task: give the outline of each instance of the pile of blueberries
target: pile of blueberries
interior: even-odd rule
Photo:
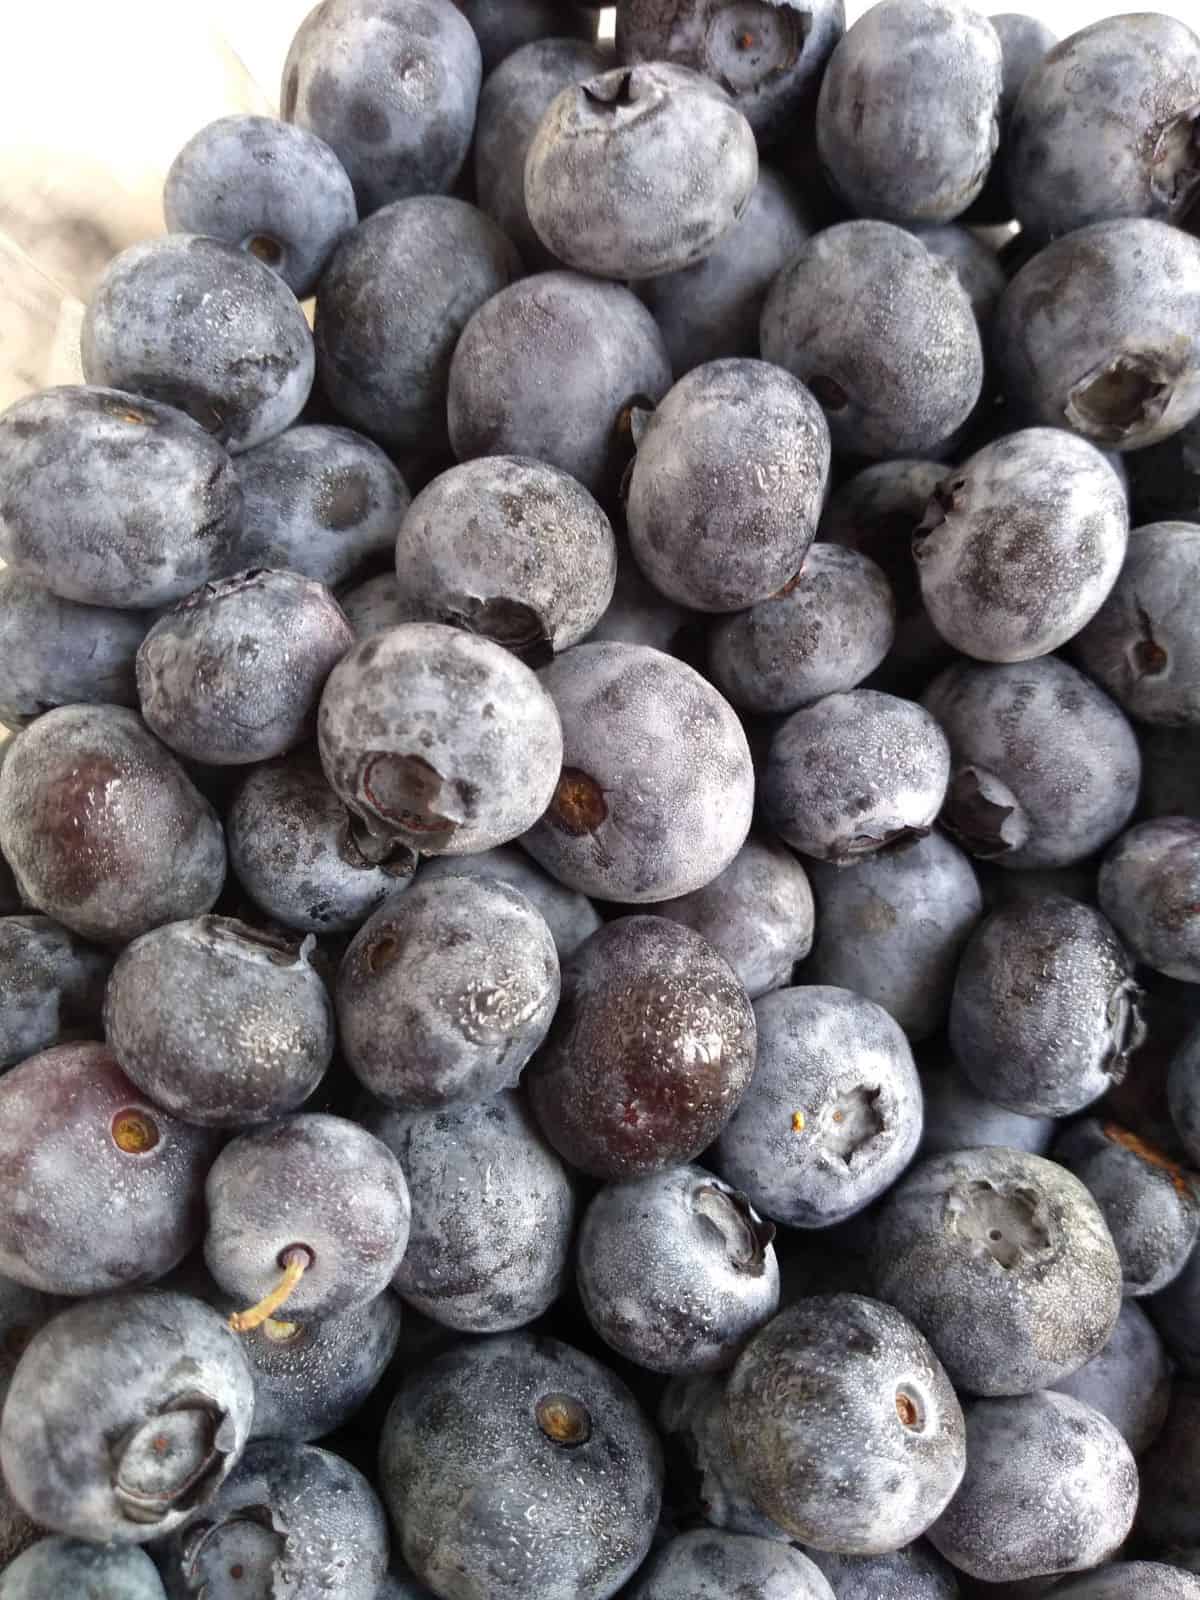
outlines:
[[[1060,42],[1029,16],[983,17],[960,0],[883,0],[847,30],[840,0],[621,0],[613,43],[600,41],[600,10],[561,0],[320,0],[289,47],[280,117],[228,116],[197,132],[169,171],[163,235],[127,248],[106,267],[83,321],[82,383],[28,395],[0,424],[0,1058],[0,1600],[1016,1600],[1198,1600],[1200,1570],[1200,36],[1161,14],[1114,16]]]

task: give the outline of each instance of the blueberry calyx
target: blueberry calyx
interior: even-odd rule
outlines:
[[[828,849],[827,858],[833,864],[844,864],[866,854],[881,855],[885,853],[897,853],[906,847],[928,836],[931,831],[929,826],[907,825],[898,828],[876,832],[858,832],[833,842]]]
[[[579,1447],[590,1439],[592,1427],[590,1414],[582,1402],[570,1395],[556,1392],[542,1396],[535,1405],[535,1414],[538,1425],[544,1435],[554,1443],[569,1448]]]
[[[249,1573],[264,1573],[272,1569],[285,1552],[287,1539],[276,1529],[270,1506],[246,1506],[219,1522],[199,1522],[188,1532],[182,1554],[182,1569],[189,1588],[202,1597],[207,1593],[206,1569],[223,1568],[236,1582]]]
[[[582,84],[581,89],[588,102],[600,110],[615,111],[634,104],[638,98],[633,81],[635,75],[633,69],[620,69],[605,73]]]
[[[1028,835],[1028,825],[1015,797],[994,775],[980,768],[969,766],[960,769],[952,775],[941,819],[942,826],[972,854],[983,859],[994,859],[1022,846]]]
[[[765,1254],[776,1233],[775,1224],[758,1216],[743,1193],[709,1183],[701,1183],[692,1192],[692,1209],[699,1218],[723,1239],[730,1264],[736,1271],[759,1278],[765,1270]]]
[[[1148,351],[1131,350],[1120,353],[1092,369],[1070,389],[1065,410],[1068,424],[1086,437],[1100,443],[1117,444],[1156,428],[1174,395],[1175,377],[1162,355]]]
[[[215,1487],[234,1442],[234,1429],[228,1414],[206,1395],[183,1395],[129,1431],[114,1452],[114,1494],[128,1521],[145,1525],[160,1522],[170,1512],[184,1511],[202,1503]]]
[[[546,664],[553,657],[553,647],[544,620],[531,606],[504,596],[489,597],[455,596],[445,607],[439,620],[479,636],[488,638],[510,650],[534,669]]]
[[[1195,105],[1163,124],[1154,142],[1150,160],[1150,186],[1156,198],[1167,207],[1171,215],[1179,215],[1187,210],[1200,184],[1200,105]]]
[[[412,878],[419,860],[417,852],[406,843],[372,833],[365,823],[347,811],[345,825],[338,841],[338,855],[343,862],[358,870],[381,870],[388,876],[394,878]]]
[[[948,1224],[962,1237],[976,1245],[1006,1271],[1036,1257],[1045,1257],[1054,1247],[1049,1216],[1042,1196],[1032,1189],[1020,1186],[1001,1187],[987,1180],[976,1180],[966,1186],[953,1189],[947,1199]]]
[[[1108,1043],[1102,1068],[1115,1084],[1122,1082],[1126,1074],[1130,1057],[1146,1041],[1147,1029],[1140,1007],[1145,992],[1132,980],[1127,978],[1116,987],[1109,999],[1106,1011],[1108,1027]]]
[[[563,767],[547,817],[548,821],[565,832],[577,837],[594,832],[607,817],[608,809],[601,786],[585,772],[573,767]]]
[[[415,754],[367,752],[360,789],[377,815],[399,832],[427,843],[443,843],[455,833],[464,819],[462,808],[455,800],[445,779],[427,760]]]

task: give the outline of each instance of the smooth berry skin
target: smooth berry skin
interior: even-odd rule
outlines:
[[[651,1557],[629,1593],[632,1600],[717,1600],[740,1591],[763,1600],[836,1600],[834,1592],[813,1561],[797,1549],[764,1538],[706,1530],[694,1530],[677,1535]]]
[[[596,21],[583,4],[575,5],[566,0],[454,0],[455,4],[471,24],[480,46],[486,85],[497,68],[519,50],[535,42],[557,43],[568,37],[590,43],[596,35]],[[483,112],[483,93],[476,124]],[[591,75],[586,70],[578,76]]]
[[[365,639],[376,633],[384,632],[403,623],[415,620],[401,593],[397,580],[392,573],[378,575],[339,593],[339,601],[359,640]]]
[[[84,1541],[49,1535],[26,1551],[0,1573],[0,1600],[40,1600],[48,1595],[69,1595],[78,1600],[166,1600],[166,1592],[153,1562],[146,1553],[135,1547],[100,1546]]]
[[[1009,12],[990,15],[989,20],[1000,40],[1002,56],[1002,84],[999,115],[1000,145],[983,188],[967,214],[971,223],[988,224],[1007,224],[1012,221],[1013,210],[1005,179],[1005,158],[1013,111],[1026,78],[1047,52],[1058,43],[1058,36],[1042,19],[1022,13]]]
[[[618,568],[613,600],[589,637],[589,643],[611,642],[649,646],[666,654],[677,654],[689,628],[688,614],[685,609],[667,600],[646,579],[630,553],[627,543],[621,542],[618,547]]]
[[[726,1424],[724,1397],[728,1376],[726,1372],[671,1378],[664,1389],[658,1412],[658,1425],[671,1463],[686,1462],[695,1475],[694,1501],[696,1509],[707,1525],[726,1532],[791,1543],[791,1535],[756,1505],[737,1464]],[[678,1481],[672,1487],[678,1492]]]
[[[1049,1386],[1096,1409],[1116,1427],[1135,1456],[1141,1456],[1157,1437],[1166,1418],[1172,1387],[1173,1366],[1160,1338],[1146,1314],[1135,1300],[1126,1298],[1109,1341],[1085,1367]]]
[[[953,1570],[925,1540],[918,1540],[898,1551],[876,1556],[848,1556],[813,1550],[812,1559],[830,1584],[837,1600],[874,1600],[877,1595],[887,1595],[890,1600],[958,1600],[959,1592],[957,1580]]]
[[[909,229],[930,252],[951,266],[969,297],[982,338],[986,342],[995,308],[1007,282],[1007,276],[996,252],[960,223],[914,225]]]
[[[496,880],[507,884],[524,896],[544,919],[553,939],[561,965],[602,925],[600,915],[586,896],[563,885],[546,873],[516,846],[500,846],[493,849],[462,857],[432,857],[422,861],[419,881],[426,883],[445,876],[465,876]]]
[[[50,918],[34,915],[17,915],[0,918],[0,1069],[10,1067],[39,1052],[78,1036],[94,1036],[98,1032],[105,985],[112,963],[110,954],[87,943]]]
[[[1137,959],[1157,971],[1189,983],[1200,982],[1200,848],[1200,822],[1188,817],[1162,817],[1135,825],[1120,836],[1105,857],[1100,870],[1098,889],[1099,905]]]
[[[924,1118],[921,1154],[927,1157],[987,1146],[1006,1148],[1046,1156],[1057,1131],[1054,1118],[1030,1117],[1006,1109],[978,1092],[956,1062],[948,1060],[936,1068],[923,1061],[921,1075]]]
[[[9,567],[0,573],[0,721],[15,731],[56,706],[85,703],[137,706],[134,660],[148,625],[142,613],[108,607],[84,606],[54,594],[38,580]]]

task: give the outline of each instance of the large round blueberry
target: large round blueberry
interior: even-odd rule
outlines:
[[[0,1573],[0,1600],[47,1600],[51,1596],[70,1596],[74,1600],[165,1600],[165,1590],[156,1568],[145,1552],[133,1546],[102,1546],[86,1541],[49,1535],[27,1550]]]
[[[1098,1410],[1117,1428],[1135,1456],[1144,1453],[1158,1435],[1166,1418],[1172,1383],[1173,1366],[1151,1321],[1135,1300],[1125,1299],[1117,1322],[1106,1345],[1081,1368],[1050,1386]]]
[[[585,940],[601,926],[601,917],[587,897],[561,884],[535,864],[527,854],[515,846],[502,846],[461,857],[436,857],[423,860],[420,871],[423,884],[447,874],[498,880],[509,885],[525,897],[544,919],[553,939],[561,962],[566,961]]]
[[[1160,972],[1186,982],[1200,982],[1200,820],[1189,817],[1162,817],[1133,826],[1112,845],[1101,867],[1098,886],[1099,905],[1138,960]]]
[[[752,1595],[757,1600],[835,1600],[834,1593],[814,1562],[797,1549],[770,1539],[709,1530],[695,1530],[676,1535],[652,1556],[629,1591],[630,1600],[721,1600],[736,1594]]]
[[[112,964],[111,955],[91,945],[48,917],[21,914],[0,918],[0,1070],[61,1042],[98,1033],[105,984]]]
[[[134,660],[148,626],[142,613],[81,604],[59,597],[37,580],[17,569],[0,570],[0,720],[15,730],[56,706],[85,703],[137,706]]]

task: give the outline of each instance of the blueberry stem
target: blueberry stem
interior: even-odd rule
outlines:
[[[284,1254],[280,1261],[284,1269],[277,1286],[254,1306],[244,1311],[235,1313],[229,1319],[229,1326],[234,1332],[243,1333],[251,1331],[273,1317],[274,1313],[284,1304],[295,1290],[312,1261],[311,1253],[301,1247],[293,1247]]]

